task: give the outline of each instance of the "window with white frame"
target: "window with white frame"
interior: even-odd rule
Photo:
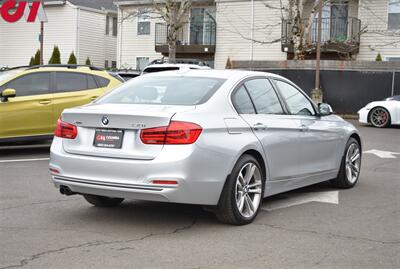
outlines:
[[[150,17],[149,13],[145,12],[147,13],[142,13],[138,15],[137,22],[137,34],[140,35],[150,35],[150,27],[151,23],[150,21]]]
[[[136,70],[142,71],[149,63],[149,57],[136,57]]]
[[[388,15],[388,29],[391,30],[400,30],[400,0],[389,0]]]

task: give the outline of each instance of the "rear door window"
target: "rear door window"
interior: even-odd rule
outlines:
[[[59,93],[64,92],[68,92],[79,91],[88,89],[88,85],[87,76],[86,74],[70,72],[56,72],[56,79],[55,92]]]
[[[95,77],[91,75],[87,75],[88,83],[88,89],[94,89],[98,88],[97,84],[94,78]]]
[[[239,114],[256,114],[256,112],[251,99],[250,98],[248,93],[245,87],[243,85],[235,91],[232,97],[232,101],[235,108]]]
[[[110,81],[109,79],[104,78],[100,76],[94,76],[97,83],[101,88],[106,87],[109,85]]]
[[[39,72],[25,75],[17,78],[8,83],[4,88],[8,88],[15,89],[18,97],[23,96],[30,96],[34,95],[47,94],[51,92],[49,92],[50,86],[50,72]]]
[[[261,79],[255,79],[248,81],[244,83],[249,93],[258,114],[284,114],[283,110],[277,95],[270,82],[266,79],[259,78]]]

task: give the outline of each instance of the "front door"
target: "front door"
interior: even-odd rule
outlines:
[[[53,108],[52,99],[52,94],[50,91],[50,72],[36,72],[30,74],[24,75],[13,80],[1,87],[3,89],[10,88],[16,90],[16,97],[7,99],[8,101],[0,103],[0,138],[9,138],[44,135],[51,135],[54,130],[52,122],[52,112]]]
[[[298,140],[301,157],[299,160],[299,176],[304,177],[316,175],[323,173],[330,173],[338,167],[338,159],[342,151],[339,147],[344,135],[335,121],[325,117],[317,117],[315,107],[306,95],[293,85],[281,80],[274,80],[280,92],[299,131],[299,136]]]
[[[277,95],[268,78],[256,78],[245,82],[237,89],[233,96],[233,102],[240,115],[250,126],[262,145],[267,159],[269,176],[268,180],[272,181],[281,180],[290,180],[297,176],[298,172],[298,163],[299,153],[298,140],[299,132],[295,123],[285,112]]]

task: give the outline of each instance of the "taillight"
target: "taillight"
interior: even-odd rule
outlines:
[[[188,122],[176,121],[171,121],[169,126],[150,128],[141,130],[140,138],[144,144],[191,144],[195,142],[198,138],[202,131],[202,127],[196,124]]]
[[[70,139],[75,139],[77,135],[77,128],[76,126],[66,122],[64,122],[59,118],[57,122],[57,125],[54,134],[57,137],[65,138]]]

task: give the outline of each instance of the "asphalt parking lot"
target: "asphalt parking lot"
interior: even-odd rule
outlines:
[[[48,171],[48,146],[39,144],[31,145],[27,148],[19,146],[0,148],[0,269],[11,268],[213,268],[400,268],[400,128],[377,129],[356,124],[362,132],[364,151],[361,176],[357,186],[353,189],[341,190],[332,188],[327,184],[320,184],[265,199],[262,210],[253,224],[238,227],[220,224],[212,214],[204,211],[198,206],[180,205],[133,201],[125,201],[119,208],[103,209],[92,207],[79,196],[62,196],[52,185]]]

